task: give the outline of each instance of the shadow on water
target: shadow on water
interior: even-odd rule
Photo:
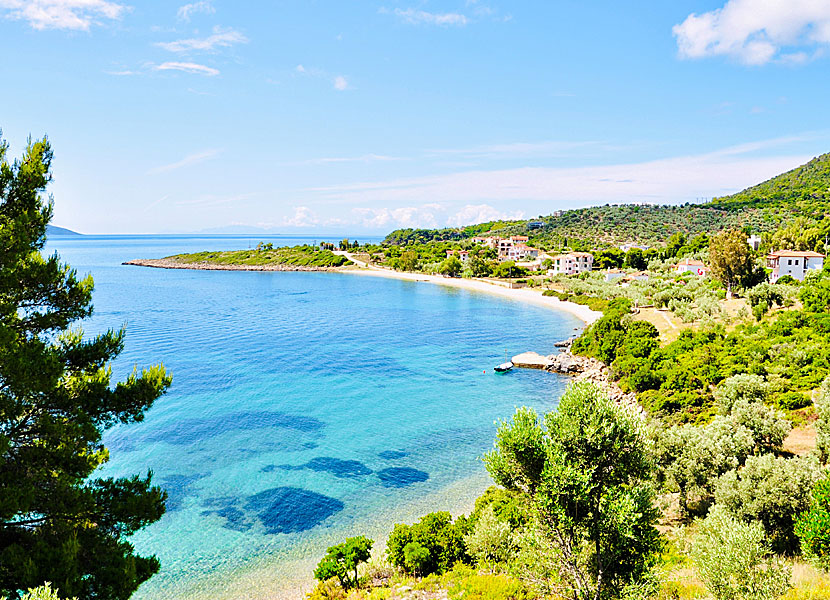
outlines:
[[[428,473],[409,467],[392,467],[376,472],[384,487],[395,488],[407,487],[415,483],[423,482],[429,479]]]
[[[330,457],[319,457],[313,459],[307,463],[302,465],[269,465],[260,470],[264,472],[270,472],[278,468],[282,470],[300,470],[307,469],[319,472],[327,472],[339,478],[353,478],[371,474],[373,471],[362,463],[356,460],[347,460]]]
[[[312,491],[294,487],[277,487],[249,496],[241,507],[238,499],[230,497],[211,498],[204,503],[213,509],[203,511],[202,516],[215,515],[224,519],[223,527],[240,532],[248,531],[257,519],[261,522],[267,534],[303,532],[313,528],[344,508],[344,504],[339,500]]]

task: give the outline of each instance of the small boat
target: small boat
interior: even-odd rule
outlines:
[[[501,373],[506,372],[512,369],[514,365],[511,361],[507,361],[509,362],[502,363],[494,367],[494,371],[498,373]]]

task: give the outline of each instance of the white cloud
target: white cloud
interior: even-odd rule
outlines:
[[[222,47],[229,47],[236,44],[249,42],[248,38],[239,32],[232,29],[224,29],[218,26],[213,29],[213,34],[205,38],[194,38],[178,40],[170,42],[160,42],[155,45],[169,51],[178,53],[196,51],[212,51],[217,48]]]
[[[302,64],[298,64],[295,69],[297,73],[306,73],[306,69],[305,68]]]
[[[434,149],[429,152],[439,155],[460,155],[478,158],[545,156],[557,155],[572,156],[575,150],[586,148],[607,148],[607,144],[595,141],[544,141],[540,142],[518,142],[484,145],[467,148],[453,149]]]
[[[195,74],[200,74],[208,76],[216,76],[221,72],[214,68],[201,64],[189,62],[167,62],[154,66],[153,69],[158,71],[175,70]]]
[[[294,215],[291,217],[284,217],[281,223],[285,226],[296,227],[311,227],[319,224],[319,220],[315,214],[306,206],[299,206],[294,209]]]
[[[221,151],[217,149],[210,149],[191,154],[176,162],[154,168],[147,172],[149,174],[156,174],[168,172],[207,161],[217,156]]]
[[[412,8],[405,9],[395,8],[393,14],[406,23],[414,25],[426,24],[444,26],[463,26],[468,23],[468,19],[464,14],[458,13],[433,13]],[[381,12],[389,12],[385,10]]]
[[[349,85],[347,79],[343,76],[337,76],[334,80],[333,85],[336,90],[341,91],[348,89]]]
[[[215,9],[210,1],[206,0],[201,0],[196,2],[187,4],[180,7],[177,12],[177,18],[184,21],[190,21],[191,16],[198,13],[209,14],[215,13]]]
[[[397,157],[374,154],[365,154],[365,155],[350,157],[324,157],[306,160],[299,163],[291,163],[294,164],[320,164],[343,163],[347,163],[360,162],[364,163],[377,162],[385,162],[403,160]]]
[[[493,170],[470,170],[450,174],[360,182],[311,188],[303,190],[318,202],[351,203],[357,206],[414,207],[424,197],[443,204],[480,206],[485,203],[503,211],[519,206],[533,213],[548,211],[557,208],[632,202],[681,203],[703,197],[719,196],[734,192],[802,164],[812,157],[801,154],[780,154],[772,157],[768,150],[807,138],[803,136],[743,144],[700,155],[676,157],[631,164],[615,164],[574,168],[544,167],[529,167]],[[393,218],[392,209],[387,208],[388,213],[379,213],[373,216]]]
[[[447,221],[447,225],[458,227],[474,224],[497,220],[501,220],[520,219],[524,217],[524,211],[506,212],[500,211],[492,206],[487,204],[479,204],[477,205],[467,205],[457,212],[449,217]]]
[[[830,3],[825,0],[729,0],[722,8],[701,14],[690,14],[681,24],[674,26],[673,32],[677,40],[679,53],[682,58],[701,58],[713,56],[727,56],[749,65],[762,65],[774,60],[785,63],[796,64],[806,61],[821,52],[821,47],[830,43]]]
[[[377,229],[387,227],[410,227],[435,228],[440,226],[436,213],[441,213],[445,210],[442,205],[435,203],[430,203],[417,206],[408,206],[396,208],[356,208],[352,211],[355,216],[359,218],[362,227]]]
[[[92,25],[102,25],[102,19],[111,20],[118,20],[129,10],[128,6],[107,0],[0,0],[0,9],[5,9],[8,18],[27,21],[31,27],[38,30],[53,29],[82,30],[87,32]]]

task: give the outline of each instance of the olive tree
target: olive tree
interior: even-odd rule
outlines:
[[[765,541],[763,526],[758,522],[746,523],[732,515],[724,509],[716,506],[700,524],[699,533],[695,539],[691,554],[701,579],[716,600],[776,600],[785,594],[790,587],[791,571],[785,563],[771,557]]]
[[[488,471],[498,484],[526,495],[539,534],[557,554],[559,571],[558,594],[574,600],[602,600],[618,598],[629,588],[648,578],[662,545],[661,538],[655,526],[658,514],[654,506],[654,493],[651,483],[653,468],[649,446],[641,417],[625,407],[616,405],[594,384],[584,382],[571,385],[563,396],[557,410],[546,415],[542,421],[531,408],[519,408],[511,420],[499,426],[494,449],[484,457]]]
[[[788,459],[768,454],[749,457],[743,467],[726,473],[719,478],[715,487],[715,502],[726,509],[733,515],[747,522],[761,522],[773,550],[779,553],[795,554],[798,550],[799,543],[794,530],[797,519],[810,505],[810,494],[820,475],[820,469],[814,458],[796,458]]]
[[[814,399],[814,405],[818,418],[815,423],[816,435],[816,449],[820,460],[822,464],[827,464],[830,460],[830,377],[828,377],[822,383]]]
[[[717,416],[710,424],[701,427],[688,424],[669,428],[659,433],[655,449],[655,454],[658,466],[658,479],[667,489],[679,491],[679,506],[681,517],[686,518],[693,500],[698,509],[706,509],[713,499],[715,482],[719,476],[742,465],[754,448],[753,432],[726,416]]]

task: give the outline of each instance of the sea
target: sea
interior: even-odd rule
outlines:
[[[167,270],[122,265],[128,259],[159,258],[182,252],[249,248],[261,241],[280,246],[338,240],[319,236],[54,236],[45,251],[57,253],[82,276],[91,273],[95,283],[93,316],[82,324],[88,337],[113,328],[126,328],[125,351],[112,363],[113,381],[122,380],[135,370],[162,362],[173,376],[173,384],[138,424],[112,427],[103,437],[111,458],[96,476],[116,477],[153,472],[153,480],[169,492],[166,515],[129,539],[139,554],[158,556],[162,569],[133,596],[139,600],[301,598],[311,583],[314,566],[329,546],[359,534],[375,539],[375,555],[382,553],[384,540],[395,523],[411,523],[430,511],[467,512],[491,482],[480,457],[492,447],[499,420],[508,419],[517,407],[530,406],[543,413],[554,409],[568,382],[562,375],[516,369],[506,374],[494,374],[493,366],[522,351],[554,352],[553,342],[572,336],[583,324],[572,315],[495,296],[426,283],[331,272],[250,272]]]

